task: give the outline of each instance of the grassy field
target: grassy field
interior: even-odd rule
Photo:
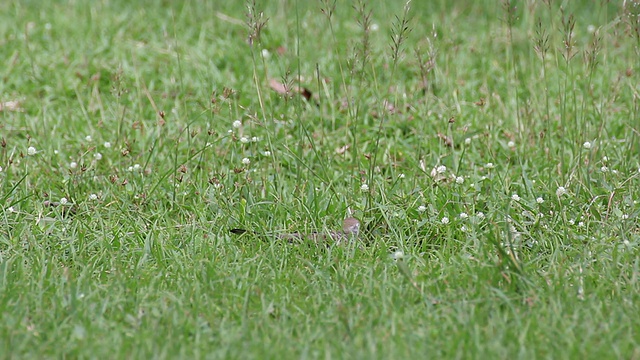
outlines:
[[[9,1],[0,3],[0,216],[0,358],[221,358],[244,359],[321,358],[640,359],[640,204],[640,6],[637,1],[496,1],[313,1],[88,1]],[[248,228],[259,232],[332,230],[350,213],[362,220],[362,237],[347,246],[292,245],[267,237],[229,234],[230,228]]]

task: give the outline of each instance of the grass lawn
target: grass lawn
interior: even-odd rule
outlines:
[[[640,139],[640,1],[415,1],[248,1],[74,0],[68,1],[5,1],[0,8],[0,358],[186,358],[277,359],[299,358],[396,359],[430,358],[525,359],[640,359]],[[291,244],[271,236],[230,234],[232,227],[262,232],[336,230],[349,214],[362,222],[360,239],[345,245]]]

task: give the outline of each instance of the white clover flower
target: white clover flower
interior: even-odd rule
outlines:
[[[68,202],[67,198],[63,197],[60,200],[60,204],[62,205],[66,205]]]
[[[515,147],[515,142],[513,141],[509,141],[507,144],[507,146],[511,148]]]
[[[629,215],[627,214],[622,214],[621,218],[624,220],[627,220],[629,217]]]
[[[111,143],[109,142],[104,142],[103,146],[106,148],[110,148],[111,147]]]
[[[441,219],[441,223],[444,225],[448,224],[450,220],[449,219],[448,217],[444,217]]]
[[[404,179],[405,178],[405,174],[404,173],[400,173],[402,174],[399,174],[398,178],[400,179]]]
[[[467,219],[469,217],[467,213],[463,212],[462,213],[461,212],[459,216],[460,218],[461,219]]]
[[[404,257],[404,252],[402,251],[395,251],[391,256],[393,260],[402,260]]]
[[[488,163],[484,166],[489,169],[492,169],[496,166],[491,162]]]
[[[587,149],[591,149],[592,145],[591,142],[588,141],[583,143],[583,148]]]
[[[607,162],[609,160],[607,156],[605,156],[602,158],[602,162]]]
[[[426,206],[422,205],[420,205],[417,209],[418,212],[423,212],[427,210]]]
[[[78,164],[78,163],[74,161],[70,163],[69,166],[72,170],[73,169],[77,168]]]
[[[135,171],[140,171],[141,169],[141,165],[136,163],[135,165],[134,163],[132,170]]]
[[[466,138],[464,141],[465,144],[467,145],[471,144],[471,138]]]
[[[569,221],[568,219],[568,223],[571,225],[574,225],[575,224],[575,220],[571,219]]]
[[[239,120],[237,120],[233,122],[233,127],[236,128],[240,128],[242,126],[242,122]]]
[[[29,148],[28,146],[27,153],[30,157],[31,156],[35,155],[37,152],[36,148],[32,146],[30,146]]]
[[[438,166],[436,170],[438,174],[441,174],[446,172],[447,171],[447,167],[443,165],[439,165],[441,166]]]
[[[98,198],[98,196],[94,193],[93,193],[89,195],[89,200],[97,200]]]
[[[11,213],[16,212],[15,208],[12,206],[11,206],[7,208],[7,211]]]
[[[420,159],[419,162],[419,167],[422,171],[426,172],[426,165],[424,160],[422,159]],[[639,171],[640,173],[640,168]]]
[[[468,230],[466,226],[464,225],[462,226],[461,226],[460,230],[463,232],[467,232]]]
[[[253,136],[251,139],[252,142],[258,142],[259,140],[259,138],[257,136]]]
[[[102,154],[98,152],[94,154],[94,159],[97,160],[101,160],[102,158]]]
[[[247,165],[249,165],[251,163],[250,159],[245,157],[245,158],[242,159],[242,164]]]
[[[578,227],[584,227],[584,223],[585,222],[581,221],[578,223]]]
[[[464,183],[464,178],[460,176],[458,176],[457,178],[456,176],[455,182],[460,185]]]
[[[267,150],[268,151],[265,151],[264,150],[263,155],[267,157],[271,156],[271,152]]]
[[[477,212],[476,215],[479,219],[483,219],[485,218],[485,214],[482,212]]]
[[[537,199],[536,197],[536,201],[538,204],[542,204],[544,201],[544,199],[542,197],[538,197]]]
[[[610,169],[606,166],[602,166],[600,169],[601,172],[608,172],[609,170]]]
[[[560,186],[561,187],[558,187],[556,191],[556,195],[559,197],[564,195],[568,192],[567,191],[564,187]]]
[[[92,137],[91,135],[87,135],[85,138],[85,141],[90,142],[92,141]]]
[[[511,199],[517,202],[521,200],[521,199],[518,194],[513,194],[511,197]]]
[[[362,184],[360,188],[362,192],[366,192],[369,191],[369,188],[368,184],[364,183],[365,184]]]
[[[250,140],[249,139],[249,138],[243,136],[243,137],[240,138],[240,142],[246,144],[247,142],[248,144]]]

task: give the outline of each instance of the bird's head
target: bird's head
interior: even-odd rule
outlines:
[[[359,220],[355,218],[351,217],[344,219],[343,226],[343,232],[346,234],[351,234],[355,236],[357,236],[359,232],[360,224]]]

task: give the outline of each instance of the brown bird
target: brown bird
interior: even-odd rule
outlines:
[[[338,245],[351,239],[357,238],[360,226],[360,222],[356,218],[350,217],[343,220],[343,226],[341,231],[320,232],[306,233],[293,233],[273,234],[273,238],[285,240],[291,243],[307,239],[319,243],[325,243],[331,241]],[[254,233],[245,229],[236,229],[230,229],[231,233],[237,234]]]

